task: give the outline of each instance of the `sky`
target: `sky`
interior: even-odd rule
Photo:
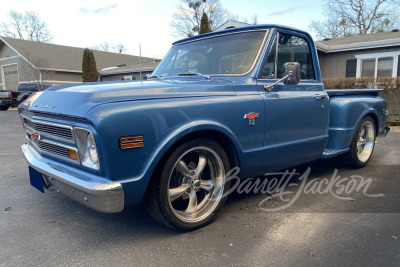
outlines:
[[[178,39],[171,35],[170,23],[180,1],[176,0],[161,1],[152,0],[35,0],[12,0],[1,2],[0,21],[5,21],[10,10],[14,10],[18,12],[33,11],[37,13],[41,19],[45,21],[54,37],[53,43],[63,45],[81,47],[91,47],[106,42],[113,44],[123,44],[127,49],[127,53],[139,56],[139,44],[140,42],[142,56],[161,58],[167,53],[172,43]],[[248,18],[249,22],[253,16],[258,15],[258,24],[279,24],[298,28],[307,31],[311,20],[323,20],[322,11],[322,4],[320,0],[287,0],[283,1],[269,0],[250,0],[246,1],[230,0],[220,0],[223,7],[233,14],[237,14],[239,18]]]

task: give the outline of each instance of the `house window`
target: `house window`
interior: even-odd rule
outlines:
[[[133,80],[133,75],[128,75],[130,76],[123,76],[122,80]]]
[[[396,51],[394,52],[390,52],[371,54],[356,55],[357,62],[357,66],[356,77],[372,77],[376,78],[383,77],[395,77],[400,76],[399,69],[400,71],[400,65],[399,59],[400,55],[400,51]]]
[[[384,58],[378,58],[377,71],[377,77],[392,77],[393,75],[393,64],[394,58],[392,57],[386,57]]]
[[[361,61],[361,77],[374,77],[375,75],[375,59],[365,59]]]

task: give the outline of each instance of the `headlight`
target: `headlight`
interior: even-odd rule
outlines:
[[[80,156],[82,165],[90,168],[95,170],[99,170],[100,168],[99,158],[96,143],[93,134],[88,130],[81,128],[75,128],[75,132]]]
[[[88,156],[91,161],[92,162],[96,164],[98,162],[98,158],[97,149],[93,135],[90,132],[87,136],[87,152]]]

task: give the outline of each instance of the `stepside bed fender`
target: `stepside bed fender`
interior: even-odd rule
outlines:
[[[330,110],[329,136],[327,148],[332,149],[345,149],[349,147],[355,130],[361,119],[368,115],[372,117],[375,120],[377,135],[380,133],[382,127],[384,127],[385,121],[379,112],[385,105],[385,100],[377,97],[359,96],[340,96],[338,97],[331,97]]]

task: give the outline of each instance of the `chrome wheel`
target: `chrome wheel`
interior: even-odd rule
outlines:
[[[224,190],[225,174],[224,164],[220,156],[216,151],[209,147],[203,146],[198,146],[188,150],[181,155],[175,163],[169,176],[167,198],[168,196],[168,203],[173,213],[182,221],[192,223],[198,222],[210,216],[216,209],[223,195]]]
[[[368,161],[373,151],[374,146],[375,142],[375,129],[374,124],[370,121],[365,121],[363,125],[361,127],[358,134],[357,143],[357,156],[359,160],[359,161],[364,162]]]

